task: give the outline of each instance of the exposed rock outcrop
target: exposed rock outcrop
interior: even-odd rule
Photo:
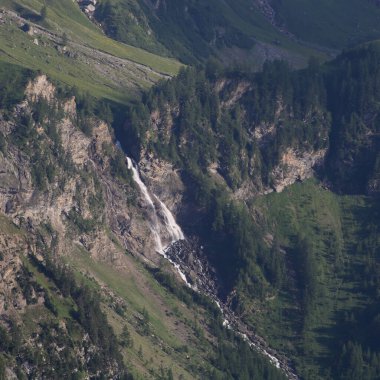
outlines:
[[[17,279],[20,275],[22,268],[21,256],[27,252],[28,246],[22,235],[18,234],[13,227],[2,218],[0,217],[1,230],[0,237],[0,317],[6,314],[9,315],[17,315],[16,312],[24,310],[27,302],[19,285]]]
[[[297,181],[302,181],[311,177],[315,174],[314,169],[322,164],[327,151],[326,149],[313,152],[303,151],[305,152],[298,152],[293,149],[288,149],[283,155],[279,165],[273,170],[272,175],[273,186],[276,192],[282,192],[284,188],[291,185]]]
[[[149,182],[149,186],[153,191],[172,211],[176,211],[180,206],[185,188],[180,176],[179,171],[174,168],[172,164],[166,161],[149,156],[143,158],[140,162],[140,168],[143,172]]]
[[[26,88],[25,94],[26,94],[28,100],[34,102],[41,98],[45,99],[49,102],[53,100],[55,95],[55,88],[52,83],[49,82],[46,75],[40,75],[33,80],[29,82]]]

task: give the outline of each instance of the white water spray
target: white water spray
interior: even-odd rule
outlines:
[[[173,215],[164,203],[155,195],[154,195],[157,200],[160,204],[161,210],[164,216],[166,228],[170,235],[172,240],[172,243],[177,241],[180,240],[184,240],[185,238],[181,228],[180,227],[176,222]]]
[[[174,242],[185,239],[183,232],[179,225],[177,224],[173,215],[164,203],[154,194],[153,195],[160,207],[158,210],[146,186],[143,181],[142,181],[137,168],[129,157],[126,157],[128,169],[132,170],[133,179],[138,186],[144,198],[152,210],[152,218],[151,231],[154,237],[156,245],[156,251],[170,262],[176,269],[180,276],[187,286],[191,287],[191,284],[187,280],[185,275],[180,268],[180,266],[168,257],[166,253],[167,248]],[[160,235],[161,230],[158,216],[159,212],[163,217],[166,231],[171,238],[171,242],[166,246],[162,243],[161,234]]]
[[[133,164],[132,160],[128,157],[126,157],[127,161],[128,169],[132,170],[133,175],[133,179],[136,183],[140,189],[145,199],[151,207],[155,209],[155,206],[153,202],[152,198],[151,198],[146,186],[142,181],[140,177],[139,173],[137,169]]]
[[[128,169],[132,170],[133,179],[138,186],[144,198],[152,210],[153,222],[151,226],[151,231],[154,237],[156,245],[156,250],[161,254],[164,250],[164,249],[160,235],[160,230],[156,210],[154,203],[150,195],[146,186],[142,181],[140,177],[139,173],[137,169],[133,164],[132,160],[128,157],[126,157],[127,161]]]

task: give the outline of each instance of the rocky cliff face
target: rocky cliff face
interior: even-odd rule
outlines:
[[[169,162],[149,155],[143,157],[139,164],[140,168],[149,184],[149,188],[171,209],[169,210],[176,212],[180,208],[185,187],[181,178],[179,170],[174,168],[174,165]]]
[[[0,375],[4,369],[2,358],[6,355],[5,371],[11,379],[25,374],[31,378],[56,378],[58,371],[65,378],[78,375],[85,379],[101,377],[121,378],[124,369],[119,351],[120,345],[125,349],[128,364],[142,363],[137,372],[146,373],[149,379],[160,375],[158,358],[166,357],[173,361],[179,374],[190,372],[188,378],[193,378],[193,369],[187,370],[188,363],[193,360],[187,348],[181,355],[178,350],[179,344],[194,344],[191,326],[181,322],[182,315],[170,312],[173,299],[166,291],[172,286],[191,300],[190,292],[186,293],[172,277],[172,273],[184,279],[181,270],[185,268],[187,278],[195,284],[203,284],[192,267],[208,268],[206,260],[203,265],[195,255],[191,256],[192,266],[187,265],[187,252],[198,249],[198,242],[179,242],[171,248],[184,256],[183,262],[178,261],[177,254],[166,254],[173,265],[162,263],[163,257],[157,253],[157,241],[153,235],[152,222],[156,223],[164,247],[173,240],[173,222],[160,201],[164,202],[170,210],[179,212],[184,203],[183,196],[185,187],[180,174],[169,161],[146,155],[140,164],[141,179],[148,184],[148,192],[155,207],[149,203],[125,163],[125,156],[117,147],[108,125],[92,116],[86,116],[79,112],[75,97],[63,98],[45,76],[39,76],[28,84],[25,100],[0,119],[0,291]],[[121,340],[127,325],[140,342],[147,342],[144,351],[152,347],[151,362],[140,354],[141,349],[123,345]],[[208,344],[213,351],[214,342],[208,327],[201,316],[207,338],[202,344]],[[177,301],[181,311],[185,309],[186,318],[192,318],[194,311],[186,308],[182,299]],[[72,285],[80,282],[66,270],[76,264],[75,273],[83,282],[80,286]],[[161,338],[161,331],[176,343],[171,346]],[[149,308],[155,320],[150,323],[145,308]],[[95,296],[88,292],[85,284],[96,288]],[[100,317],[102,309],[107,310],[107,320]],[[153,279],[153,275],[163,282],[163,288]],[[14,336],[19,332],[19,340],[16,346]],[[113,333],[106,321],[112,323]]]
[[[292,149],[288,149],[282,156],[279,164],[272,172],[273,185],[275,192],[282,192],[286,187],[291,185],[298,181],[303,181],[314,176],[315,174],[315,170],[322,165],[328,149],[323,149],[310,152],[307,151],[303,152],[298,152]]]
[[[5,379],[15,379],[25,375],[31,378],[54,378],[56,369],[68,377],[77,372],[81,372],[84,378],[88,379],[101,372],[112,378],[121,372],[120,363],[110,358],[106,365],[100,363],[94,364],[102,349],[93,342],[75,319],[69,321],[63,318],[57,306],[61,308],[68,302],[60,291],[51,284],[47,278],[41,273],[37,276],[32,275],[34,270],[44,262],[42,247],[46,242],[35,234],[30,225],[20,229],[3,216],[0,216],[1,233],[0,234],[0,316],[1,352],[7,352],[5,367]],[[59,363],[63,360],[65,364],[63,369]],[[72,330],[76,328],[76,336],[72,335]],[[30,263],[34,262],[36,266]]]
[[[19,358],[24,358],[28,351],[41,349],[41,354],[49,365],[43,370],[33,361],[26,359],[21,371],[32,376],[48,376],[65,350],[67,370],[83,369],[90,374],[98,366],[87,367],[98,354],[98,349],[84,333],[73,344],[65,344],[61,349],[55,336],[70,340],[71,333],[65,325],[52,327],[51,322],[44,314],[47,306],[57,313],[54,299],[66,302],[58,290],[47,290],[41,273],[37,277],[42,283],[32,279],[33,265],[45,265],[47,251],[50,257],[69,257],[80,250],[96,260],[106,262],[121,270],[127,269],[126,252],[142,257],[152,264],[159,261],[159,256],[155,253],[154,245],[146,215],[149,211],[140,200],[124,161],[124,155],[116,148],[109,127],[103,122],[92,117],[79,120],[75,98],[63,99],[59,97],[53,84],[43,75],[37,77],[27,85],[24,102],[15,106],[12,112],[0,119],[0,132],[4,139],[0,155],[0,328],[5,334],[11,334],[18,329],[22,329],[24,338],[29,339],[28,344],[20,341]],[[119,370],[117,363],[110,362],[105,366],[111,379]],[[44,323],[50,326],[52,333],[47,342],[38,324]],[[24,330],[24,317],[33,327],[33,338],[26,338]],[[9,361],[7,368],[10,376],[15,376],[16,363]],[[30,317],[30,312],[40,316],[38,321]],[[86,134],[78,127],[86,123]]]
[[[22,262],[20,257],[28,251],[28,245],[21,234],[19,234],[16,228],[10,225],[2,218],[1,220],[2,230],[0,238],[1,255],[0,268],[0,281],[1,285],[0,290],[0,313],[2,316],[15,314],[19,310],[24,310],[27,303],[17,280],[22,270]]]
[[[33,115],[33,105],[41,101],[60,111],[62,116],[56,123],[58,144],[60,158],[66,157],[67,161],[64,165],[57,164],[55,177],[42,188],[38,189],[33,178],[33,166],[41,162],[32,162],[31,158],[11,142],[11,135],[19,126],[16,121],[2,121],[0,126],[5,138],[9,141],[6,153],[0,153],[1,174],[0,208],[17,226],[26,224],[35,229],[47,224],[55,231],[57,244],[54,249],[60,254],[66,254],[71,244],[79,244],[97,258],[122,264],[122,250],[114,248],[115,244],[104,230],[104,226],[112,231],[118,244],[134,254],[147,255],[150,259],[154,259],[149,227],[144,220],[144,207],[138,204],[138,194],[128,176],[123,156],[114,145],[109,128],[104,122],[90,118],[84,122],[91,126],[91,133],[86,135],[78,128],[75,99],[57,100],[55,96],[55,89],[45,76],[40,76],[28,85],[26,92],[26,100],[15,108],[15,119],[21,114]],[[31,128],[36,132],[41,146],[54,144],[42,126],[49,121],[44,119],[44,123],[33,122]],[[120,165],[127,179],[112,176],[113,166]],[[79,223],[86,223],[90,226],[83,232],[75,226]]]

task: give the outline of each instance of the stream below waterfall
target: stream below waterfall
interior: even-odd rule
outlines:
[[[196,272],[198,277],[194,285],[190,284],[182,268],[188,271],[189,267],[186,264],[186,258],[181,258],[181,244],[182,241],[185,246],[186,240],[184,234],[181,228],[177,223],[173,215],[164,203],[155,194],[151,194],[141,178],[137,165],[133,162],[131,158],[126,157],[128,169],[132,171],[133,179],[140,191],[150,210],[150,228],[154,238],[156,251],[171,263],[175,268],[179,275],[186,285],[195,291],[201,292],[208,296],[216,303],[224,318],[223,325],[227,328],[232,329],[246,341],[249,345],[257,351],[268,357],[271,362],[278,368],[282,369],[290,380],[297,380],[298,376],[294,372],[287,362],[286,358],[279,355],[273,350],[266,345],[263,339],[257,336],[246,327],[226,304],[221,301],[217,294],[217,289],[213,277],[209,271],[204,269],[207,265],[207,263],[202,264],[200,259],[198,259],[199,264]],[[164,236],[165,241],[164,242],[162,236]]]

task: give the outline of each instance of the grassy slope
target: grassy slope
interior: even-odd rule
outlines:
[[[323,61],[328,58],[325,52],[295,41],[281,33],[247,0],[209,0],[206,4],[200,3],[199,8],[204,11],[206,19],[210,18],[211,28],[216,19],[219,23],[223,19],[227,28],[231,27],[248,37],[265,44],[267,52],[272,52],[269,56],[291,57],[294,65],[303,65],[311,55],[320,57]],[[199,30],[196,24],[197,20],[183,11],[179,11],[168,5],[162,13],[161,19],[141,0],[136,0],[139,5],[129,8],[131,12],[136,11],[140,17],[144,11],[147,20],[148,18],[154,33],[145,37],[151,39],[155,49],[160,49],[163,44],[174,55],[183,54],[188,60],[189,56],[203,59],[207,55],[206,51],[211,52],[213,43],[209,44],[198,34]],[[256,50],[255,48],[251,51],[243,49],[240,53],[250,64],[257,65],[257,61],[261,62],[264,58],[262,49]],[[136,41],[143,39],[144,31],[130,29],[128,38],[133,39],[134,34]],[[229,49],[218,48],[222,58],[229,57]],[[111,0],[111,3],[127,6],[128,0]],[[182,2],[184,8],[187,3],[194,7],[194,3],[187,0]],[[183,23],[187,23],[188,28],[183,28]],[[180,46],[181,53],[177,51]],[[179,17],[178,12],[182,12]]]
[[[230,21],[232,25],[246,33],[251,35],[260,41],[271,44],[275,41],[280,44],[280,46],[291,52],[299,54],[308,57],[311,55],[318,55],[322,58],[325,57],[324,54],[304,45],[292,40],[288,37],[281,33],[269,23],[267,19],[252,6],[249,7],[246,0],[228,0],[223,8],[223,12],[226,18]]]
[[[80,246],[75,246],[66,260],[75,272],[77,280],[97,291],[102,295],[101,305],[117,336],[121,335],[123,327],[127,326],[133,341],[133,347],[121,348],[127,366],[137,379],[154,379],[161,378],[162,372],[171,369],[176,379],[191,380],[203,377],[199,373],[210,367],[209,358],[216,351],[205,327],[208,314],[203,308],[195,304],[188,306],[158,283],[139,261],[130,256],[126,257],[128,264],[126,268],[118,269],[111,265],[94,261]],[[37,268],[31,258],[20,255],[23,264],[32,275],[33,280],[47,293],[57,312],[56,317],[43,305],[29,305],[21,316],[23,323],[23,332],[27,337],[38,330],[42,320],[57,320],[55,322],[73,320],[72,311],[77,307],[70,297],[62,297],[55,283]],[[8,235],[23,235],[28,233],[16,227],[8,218],[0,214],[0,227],[2,232]],[[142,333],[140,327],[140,319],[144,309],[149,313],[149,334]],[[127,306],[124,315],[117,313],[112,305],[115,297],[123,299]]]
[[[295,63],[296,65],[300,63],[300,57],[302,57],[306,63],[309,56],[314,56],[318,57],[322,60],[328,60],[328,54],[321,49],[317,49],[304,43],[293,40],[280,32],[274,27],[268,21],[257,9],[245,0],[226,0],[224,7],[224,15],[235,27],[252,36],[259,41],[286,50],[290,55],[294,55]]]
[[[127,325],[134,343],[132,348],[124,349],[123,353],[127,363],[136,375],[145,378],[153,378],[154,373],[159,373],[161,367],[166,369],[171,368],[176,377],[182,375],[184,380],[198,378],[195,374],[202,368],[210,365],[204,362],[212,351],[211,343],[196,336],[195,319],[200,327],[207,317],[204,310],[197,306],[190,307],[186,305],[160,285],[141,264],[130,256],[126,257],[129,266],[123,270],[119,270],[110,265],[97,262],[89,257],[82,249],[78,248],[68,259],[77,272],[80,279],[87,279],[92,286],[98,287],[98,284],[104,284],[116,295],[124,300],[128,306],[124,316],[117,314],[114,309],[109,306],[109,299],[104,299],[104,308],[116,333],[121,333],[123,325]],[[138,317],[144,309],[148,312],[150,319],[149,323],[151,331],[149,335],[140,334],[138,326]],[[143,356],[139,353],[141,349]]]
[[[101,31],[92,24],[75,3],[70,0],[49,0],[48,5],[48,16],[43,26],[60,38],[65,32],[70,40],[69,45],[80,51],[80,46],[82,46],[130,61],[131,68],[130,73],[125,80],[130,82],[130,87],[122,88],[109,79],[106,72],[102,74],[95,70],[84,61],[75,60],[57,51],[56,46],[48,38],[37,36],[40,43],[37,47],[33,42],[34,38],[21,31],[16,23],[4,23],[0,30],[0,60],[15,63],[33,69],[38,69],[48,74],[53,78],[69,85],[74,85],[98,97],[103,97],[123,103],[127,98],[158,80],[161,74],[172,75],[178,71],[180,65],[174,60],[157,56],[139,49],[112,40],[103,35]],[[1,6],[37,17],[44,2],[33,0],[22,0],[16,3],[8,0],[2,0]],[[115,77],[119,74],[116,68],[109,67]]]
[[[280,194],[272,194],[255,200],[250,207],[266,213],[268,230],[276,233],[281,244],[286,250],[288,256],[292,255],[296,234],[308,235],[312,240],[319,263],[318,274],[319,289],[314,316],[306,333],[301,337],[300,305],[297,300],[297,292],[293,287],[293,294],[282,293],[277,297],[270,298],[263,307],[266,312],[250,315],[250,322],[258,326],[261,334],[268,337],[272,345],[294,355],[302,355],[303,359],[298,359],[298,368],[310,378],[326,379],[328,375],[325,370],[332,363],[338,342],[345,337],[339,335],[339,319],[344,312],[348,312],[356,308],[361,308],[370,302],[367,296],[360,292],[352,280],[352,273],[358,265],[363,263],[364,257],[355,255],[355,246],[366,234],[366,223],[373,213],[372,199],[362,196],[339,196],[322,188],[314,179],[305,183],[293,185]],[[294,281],[291,270],[286,285],[291,288]],[[337,264],[344,262],[344,266]]]
[[[299,38],[303,40],[334,48],[340,48],[379,38],[380,34],[380,8],[375,6],[374,2],[363,0],[322,0],[318,1],[308,0],[290,0],[284,1],[276,0],[272,2],[280,20],[284,21],[287,28]]]

